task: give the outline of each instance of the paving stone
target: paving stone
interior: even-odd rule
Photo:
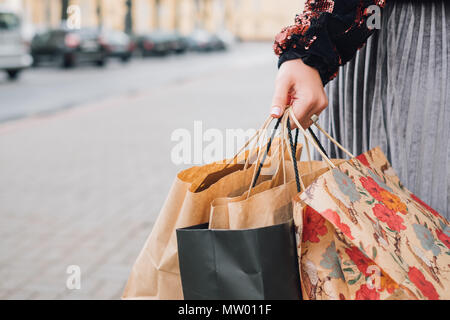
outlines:
[[[116,299],[120,297],[132,266],[149,234],[177,172],[189,166],[172,164],[170,156],[172,147],[171,134],[175,129],[184,128],[193,131],[194,120],[203,120],[203,129],[256,128],[263,122],[268,112],[276,67],[275,60],[269,49],[266,55],[261,55],[261,47],[256,47],[255,53],[249,53],[234,66],[227,62],[226,68],[176,83],[168,83],[157,89],[144,90],[115,99],[108,99],[79,106],[54,115],[21,120],[0,126],[0,229],[0,299]],[[81,268],[82,290],[70,290],[66,288],[66,267],[73,263]],[[252,54],[258,57],[252,64]]]

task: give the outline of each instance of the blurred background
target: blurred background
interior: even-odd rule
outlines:
[[[171,152],[176,143],[171,137],[175,129],[186,129],[205,146],[209,143],[194,133],[194,121],[201,121],[203,132],[210,128],[223,130],[258,128],[269,113],[277,60],[272,51],[273,38],[282,27],[293,23],[295,15],[302,11],[304,1],[274,0],[0,0],[0,299],[116,299],[120,296],[134,261],[148,236],[177,172],[191,165],[177,165],[172,162]],[[77,265],[81,271],[81,289],[67,287],[68,266]]]

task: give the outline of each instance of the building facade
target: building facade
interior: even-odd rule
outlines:
[[[133,33],[144,33],[156,29],[177,30],[185,35],[197,28],[202,28],[213,32],[227,30],[244,40],[270,40],[284,26],[293,23],[295,14],[302,11],[304,0],[168,0],[67,0],[68,5],[76,5],[79,9],[81,26],[103,26],[109,28],[121,30],[126,30],[126,18],[128,11],[130,19],[128,23]],[[0,5],[5,5],[21,12],[25,23],[36,29],[55,27],[61,24],[63,0],[0,0]]]

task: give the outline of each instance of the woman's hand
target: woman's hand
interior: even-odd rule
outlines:
[[[320,76],[317,70],[303,63],[301,59],[297,59],[284,62],[279,69],[276,79],[274,96],[272,102],[271,115],[275,118],[281,117],[284,112],[286,106],[292,105],[293,110],[296,117],[299,122],[305,129],[312,125],[311,116],[315,114],[318,116],[328,105],[328,100],[324,90]],[[292,122],[291,127],[297,127]]]

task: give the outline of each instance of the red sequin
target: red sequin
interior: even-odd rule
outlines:
[[[316,40],[317,36],[313,34],[306,35],[312,24],[320,18],[324,14],[333,14],[336,7],[344,6],[346,0],[308,0],[305,5],[305,8],[302,14],[295,15],[295,24],[285,28],[275,37],[275,41],[273,47],[275,54],[279,56],[286,50],[291,47],[304,47],[307,51]],[[361,0],[358,5],[354,8],[355,12],[355,22],[350,22],[345,32],[346,33],[362,27],[366,18],[368,17],[367,5],[364,5],[364,1]],[[385,0],[373,0],[373,4],[383,7],[385,6]],[[331,78],[334,78],[336,74],[332,74]],[[340,63],[342,58],[338,56]]]

